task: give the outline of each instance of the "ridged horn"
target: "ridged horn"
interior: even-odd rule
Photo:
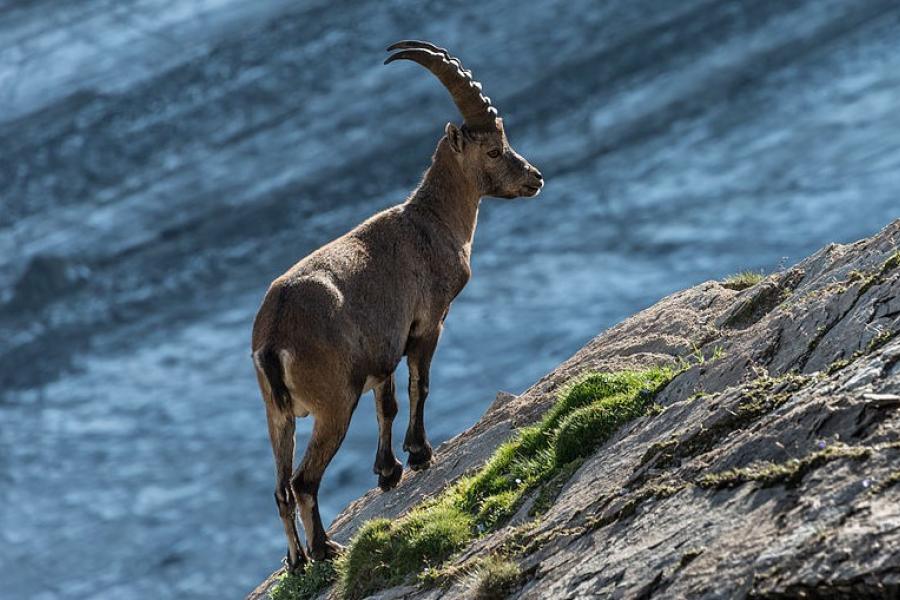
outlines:
[[[471,71],[465,70],[458,59],[450,55],[448,51],[428,42],[411,40],[404,40],[391,45],[386,50],[390,52],[400,50],[385,59],[384,64],[388,64],[396,60],[410,60],[423,66],[433,73],[447,89],[458,108],[467,126],[471,129],[494,128],[498,112],[491,104],[490,99],[481,93],[482,85],[473,79]]]

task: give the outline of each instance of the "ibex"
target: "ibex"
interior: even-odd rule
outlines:
[[[509,146],[500,117],[469,72],[445,50],[426,42],[402,41],[387,48],[394,52],[384,64],[401,59],[415,61],[433,73],[446,86],[465,121],[461,127],[449,122],[421,182],[405,202],[381,212],[303,259],[271,283],[255,320],[252,337],[253,359],[264,402],[276,467],[275,499],[289,544],[285,564],[292,572],[307,562],[294,520],[297,504],[312,559],[330,558],[343,548],[327,537],[319,513],[317,496],[323,473],[342,442],[361,394],[374,389],[380,436],[374,466],[380,487],[386,491],[397,485],[404,469],[392,450],[391,429],[397,410],[394,371],[404,355],[409,366],[409,423],[403,446],[412,470],[428,468],[433,454],[424,429],[424,404],[428,394],[430,365],[450,304],[470,279],[470,252],[481,197],[536,197],[543,185],[542,174]],[[295,417],[314,416],[311,438],[298,468],[293,472]]]

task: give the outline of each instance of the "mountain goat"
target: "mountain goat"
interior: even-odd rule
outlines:
[[[252,354],[264,402],[276,467],[275,497],[288,541],[287,568],[294,571],[306,562],[294,518],[298,506],[311,558],[318,560],[333,556],[342,548],[327,537],[319,513],[317,496],[323,473],[342,443],[360,395],[374,389],[380,435],[374,468],[383,491],[398,485],[403,469],[392,450],[391,427],[397,411],[394,371],[404,355],[408,361],[410,414],[404,445],[412,470],[427,468],[433,455],[424,429],[424,405],[428,392],[430,363],[451,303],[470,278],[470,251],[481,197],[535,197],[543,186],[542,174],[509,146],[501,119],[470,73],[445,50],[426,42],[402,41],[387,48],[395,52],[384,63],[411,59],[431,71],[447,88],[465,121],[461,127],[449,122],[421,182],[404,203],[378,213],[348,233],[308,255],[271,284],[255,319],[252,336]],[[310,441],[298,468],[293,472],[295,418],[310,415],[315,418]]]

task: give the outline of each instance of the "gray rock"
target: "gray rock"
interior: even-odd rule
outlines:
[[[527,549],[513,556],[527,576],[516,598],[677,598],[898,597],[900,588],[900,486],[897,482],[900,453],[900,318],[900,220],[871,238],[848,246],[829,246],[792,268],[739,293],[711,281],[669,297],[603,333],[517,398],[503,392],[474,427],[441,446],[432,470],[407,475],[395,492],[372,491],[348,507],[334,523],[332,533],[343,542],[369,517],[400,515],[468,470],[479,467],[516,428],[534,422],[553,403],[558,388],[580,372],[678,364],[686,368],[657,396],[665,411],[628,424],[581,466],[537,525],[525,535]],[[461,565],[474,556],[500,552],[514,529],[508,527],[480,538],[451,561]],[[457,581],[440,591],[407,586],[383,593],[384,598],[453,598],[465,594],[464,582]],[[265,584],[250,598],[261,597]]]

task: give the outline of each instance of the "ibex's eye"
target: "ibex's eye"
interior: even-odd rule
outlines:
[[[500,156],[501,152],[499,149],[492,149],[487,153],[489,157],[494,158],[496,158]]]

